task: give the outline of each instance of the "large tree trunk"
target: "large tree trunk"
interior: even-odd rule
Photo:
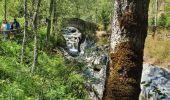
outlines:
[[[113,18],[112,29],[110,53],[110,62],[109,66],[107,70],[107,76],[103,98],[103,100],[137,100],[139,99],[140,89],[140,83],[142,70],[143,60],[143,51],[144,47],[145,39],[147,35],[148,21],[148,14],[149,0],[115,0],[115,9]]]
[[[37,3],[33,17],[33,26],[34,40],[34,54],[33,63],[31,71],[31,73],[33,73],[37,62],[37,55],[38,54],[37,50],[38,52],[37,47],[37,20],[38,16],[37,16],[39,9],[41,1],[42,0],[37,0]]]
[[[24,0],[24,32],[23,36],[24,34],[23,39],[22,45],[21,56],[21,63],[23,63],[24,56],[25,46],[25,41],[27,30],[28,25],[27,14],[27,0]]]

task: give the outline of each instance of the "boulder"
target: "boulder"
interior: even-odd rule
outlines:
[[[164,69],[159,67],[159,66],[152,65],[148,64],[144,64],[143,67],[143,71],[141,81],[141,91],[142,89],[141,93],[140,98],[142,100],[141,98],[143,98],[145,100],[170,100],[170,70],[165,68]]]

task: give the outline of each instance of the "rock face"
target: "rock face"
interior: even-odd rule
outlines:
[[[71,27],[67,27],[66,29],[62,30],[63,35],[66,41],[66,45],[68,50],[68,53],[73,56],[75,56],[79,55],[80,51],[80,40],[82,39],[82,35],[77,28]]]
[[[105,81],[106,73],[106,69],[108,61],[108,59],[107,55],[102,49],[97,47],[94,47],[90,49],[91,53],[86,51],[85,52],[85,61],[87,65],[86,64],[86,69],[84,71],[85,76],[88,78],[89,82],[86,84],[89,85],[92,90],[90,92],[89,90],[89,95],[92,100],[101,100],[103,95]],[[79,56],[82,58],[83,58],[83,55]]]
[[[63,25],[65,27],[70,26],[78,28],[79,30],[85,32],[86,31],[95,32],[97,30],[98,26],[97,24],[90,22],[77,18],[66,18],[65,20],[64,18]]]
[[[141,90],[142,88],[140,99],[143,100],[170,100],[170,70],[166,69],[159,68],[159,66],[155,66],[147,64],[144,64],[143,66],[143,70],[141,82]]]
[[[101,100],[103,95],[105,80],[106,72],[106,68],[108,60],[107,52],[108,46],[99,46],[101,47],[96,46],[96,44],[93,40],[89,40],[86,38],[83,40],[82,35],[76,28],[72,27],[67,27],[67,28],[63,30],[63,35],[66,41],[67,47],[67,52],[65,52],[65,56],[66,58],[71,60],[73,59],[77,61],[85,64],[84,71],[84,75],[88,80],[85,84],[88,90],[89,95],[91,100]],[[82,43],[82,39],[83,41]]]
[[[80,33],[78,29],[73,27],[67,27],[67,28],[63,30],[63,35],[66,41],[67,47],[67,52],[65,52],[65,56],[66,58],[71,60],[73,59],[77,61],[85,64],[84,71],[84,75],[89,80],[85,83],[91,100],[101,100],[103,96],[106,74],[106,70],[108,62],[108,51],[109,47],[108,45],[98,46],[96,44],[93,40],[87,40],[86,38],[82,38],[83,33]],[[141,91],[140,100],[170,100],[170,70],[160,68],[157,66],[150,65],[148,64],[144,64],[143,66],[143,70],[141,82]]]

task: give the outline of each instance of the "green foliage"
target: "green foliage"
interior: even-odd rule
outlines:
[[[161,14],[161,15],[158,21],[158,25],[161,27],[165,27],[166,25],[166,19],[167,21],[166,17],[167,18],[165,14]]]
[[[170,26],[170,18],[168,14],[162,13],[158,19],[158,24],[157,22],[158,26],[158,27],[165,28],[169,28]],[[153,17],[148,20],[149,26],[153,26],[154,24],[154,17]]]
[[[151,17],[148,21],[149,26],[154,26],[154,16],[152,19]]]
[[[27,43],[27,45],[24,64],[19,64],[21,47],[20,43],[15,42],[15,41],[8,40],[6,41],[0,41],[0,73],[0,99],[3,100],[13,99],[14,100],[34,100],[38,99],[43,100],[68,100],[87,99],[86,95],[86,91],[84,87],[84,77],[77,72],[81,72],[79,67],[81,67],[82,66],[66,64],[64,59],[61,55],[53,54],[48,54],[42,51],[39,51],[38,64],[36,67],[35,74],[31,76],[30,72],[32,61],[32,55],[33,57],[32,50],[32,46],[33,46],[31,42]],[[38,31],[43,33],[44,29]]]
[[[161,27],[165,28],[169,28],[170,26],[170,18],[168,14],[161,14],[161,15],[158,21],[158,25]]]
[[[166,27],[169,28],[170,26],[170,17],[169,16],[165,19],[167,19],[166,22]]]
[[[52,41],[56,40],[56,46],[61,46],[62,47],[66,46],[66,42],[64,38],[61,34],[61,33],[58,34],[54,37],[57,38]]]
[[[56,9],[58,10],[56,11],[58,22],[64,18],[81,18],[81,19],[89,21],[98,23],[104,25],[102,26],[107,26],[110,22],[112,17],[113,5],[113,0],[61,0],[56,0],[57,4]],[[7,17],[12,17],[22,18],[24,13],[23,4],[23,0],[8,0],[7,5]],[[42,3],[40,9],[41,14],[39,14],[39,18],[41,19],[45,19],[49,14],[49,7],[50,1],[46,0],[42,0]],[[28,0],[28,16],[31,17],[33,13],[33,5],[36,4],[32,2],[34,1]],[[4,6],[0,4],[0,8],[2,9],[0,12],[1,16],[3,16],[4,12]],[[2,4],[5,2],[1,1],[0,2]],[[8,18],[6,19],[10,19],[12,18]]]
[[[154,22],[155,14],[157,13],[157,18],[158,22],[157,25],[158,23],[158,27],[165,28],[169,28],[170,26],[169,22],[170,10],[170,5],[169,7],[170,0],[168,0],[158,1],[159,5],[158,3],[158,12],[157,12],[156,11],[156,3],[155,5],[156,1],[155,0],[151,0],[150,2],[149,13],[149,26],[153,26],[155,24],[151,23]]]
[[[3,17],[1,15],[0,17],[0,25],[1,25],[3,21]]]
[[[100,18],[100,21],[101,19],[103,26],[104,24],[104,29],[107,30],[107,26],[108,26],[110,22],[109,16],[110,12],[109,14],[106,9],[103,8],[102,11]]]

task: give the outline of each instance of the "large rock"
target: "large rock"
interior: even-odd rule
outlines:
[[[62,29],[62,34],[64,37],[66,41],[66,45],[67,47],[66,48],[68,49],[68,53],[70,53],[70,55],[75,56],[79,55],[80,51],[80,42],[82,38],[82,33],[80,33],[78,29],[74,27],[69,27],[65,28],[63,31]]]
[[[98,28],[98,25],[94,23],[90,22],[77,18],[67,18],[63,20],[63,27],[68,27],[69,26],[76,27],[76,28],[80,30],[78,31],[85,32],[87,33],[87,31],[91,33],[91,32],[95,32]]]
[[[82,32],[81,34],[78,29],[74,27],[68,27],[61,31],[63,31],[63,35],[66,41],[66,45],[68,49],[66,53],[65,51],[65,56],[66,58],[71,60],[73,59],[79,62],[85,63],[86,64],[83,71],[84,73],[84,75],[88,80],[87,84],[86,82],[87,89],[89,88],[88,92],[91,99],[94,100],[101,100],[103,95],[104,87],[106,72],[106,68],[108,60],[107,52],[106,50],[107,46],[102,46],[100,47],[96,46],[96,42],[92,40],[94,40],[94,38],[92,39],[88,39],[87,40],[88,36],[85,38],[83,42],[79,42],[83,40],[82,36]]]
[[[141,82],[141,90],[142,88],[140,99],[143,100],[170,100],[170,70],[169,70],[165,68],[164,69],[159,67],[159,66],[150,65],[148,64],[144,64],[143,66],[143,70]]]

